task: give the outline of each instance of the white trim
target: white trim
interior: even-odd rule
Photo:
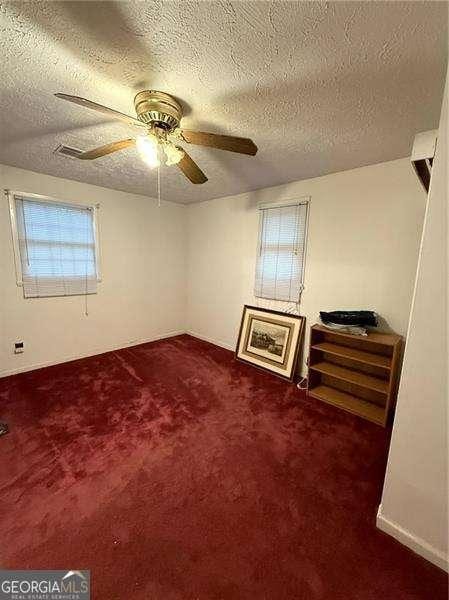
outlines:
[[[28,198],[32,200],[42,201],[51,203],[55,203],[88,210],[94,208],[94,206],[89,204],[81,204],[73,202],[67,200],[63,200],[50,196],[15,190],[10,190],[7,188],[3,189],[7,195],[13,197],[17,196],[21,198]]]
[[[377,528],[393,537],[401,543],[409,548],[417,554],[446,571],[449,571],[449,561],[448,556],[422,539],[405,529],[395,522],[389,519],[382,514],[382,505],[380,505],[378,510],[376,522]]]
[[[11,227],[11,231],[13,248],[14,262],[16,278],[16,282],[17,286],[23,286],[22,272],[18,238],[17,223],[14,199],[14,193],[8,190],[5,190],[5,193],[8,200],[10,217]]]
[[[100,237],[98,211],[101,205],[97,204],[91,207],[93,212],[93,221],[95,256],[97,277],[97,282],[102,282],[101,260]]]
[[[301,280],[301,285],[300,296],[298,302],[298,306],[301,300],[302,294],[305,288],[305,277],[307,261],[308,238],[309,232],[309,220],[310,210],[311,198],[312,197],[308,196],[308,200],[305,202],[306,206],[306,211],[305,234],[305,239],[303,259],[303,266]]]
[[[81,354],[66,356],[57,360],[40,363],[36,363],[31,365],[27,365],[13,369],[0,371],[0,377],[4,377],[16,374],[59,364],[110,352],[121,349],[172,337],[187,333],[185,330],[179,330],[141,339],[121,342],[116,345],[101,348],[97,347],[91,350]],[[23,353],[17,356],[24,356]]]
[[[260,202],[257,206],[258,210],[263,210],[273,208],[278,208],[291,206],[295,206],[303,204],[309,204],[311,200],[311,196],[303,196],[293,199],[287,199],[282,201],[266,202]]]
[[[188,329],[185,333],[195,338],[208,342],[212,344],[234,352],[235,352],[235,345],[231,345],[225,342],[221,341],[205,336],[202,334],[189,330]]]

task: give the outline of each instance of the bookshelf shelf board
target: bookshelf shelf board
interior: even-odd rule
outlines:
[[[360,350],[357,349],[328,342],[316,343],[310,348],[322,351],[330,354],[347,358],[370,365],[386,369],[391,369],[391,360],[389,357]]]
[[[385,417],[385,411],[381,407],[341,391],[325,385],[320,385],[315,388],[309,390],[309,395],[354,414],[361,416],[375,423],[383,425]]]
[[[310,368],[326,375],[340,379],[362,387],[370,389],[387,395],[388,389],[388,382],[384,380],[356,371],[330,363],[324,361],[313,365]]]

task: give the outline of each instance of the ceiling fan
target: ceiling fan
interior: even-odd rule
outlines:
[[[77,153],[76,157],[82,160],[92,160],[135,145],[141,157],[150,167],[160,166],[159,157],[165,154],[165,161],[167,165],[176,165],[193,184],[201,184],[207,182],[207,177],[184,149],[177,143],[184,142],[191,144],[205,146],[238,153],[253,155],[257,154],[257,147],[252,140],[245,138],[187,130],[180,127],[180,122],[183,116],[181,104],[173,97],[166,93],[154,90],[144,90],[135,95],[134,102],[137,118],[129,116],[120,112],[83,98],[56,92],[57,97],[88,108],[122,121],[133,127],[137,127],[141,131],[137,137],[116,141],[85,152]]]

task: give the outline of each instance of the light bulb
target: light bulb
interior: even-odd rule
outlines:
[[[163,147],[167,160],[166,161],[166,165],[171,166],[169,165],[174,165],[180,162],[184,155],[184,151],[180,148],[170,143],[165,143]]]
[[[152,168],[159,166],[158,151],[158,142],[154,135],[150,135],[143,136],[138,136],[136,139],[136,146],[139,153],[141,157],[148,166]]]

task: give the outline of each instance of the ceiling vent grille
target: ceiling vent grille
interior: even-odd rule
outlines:
[[[57,154],[73,158],[78,158],[79,155],[83,153],[83,151],[75,148],[63,145],[58,145],[56,149],[54,151],[55,154]]]

